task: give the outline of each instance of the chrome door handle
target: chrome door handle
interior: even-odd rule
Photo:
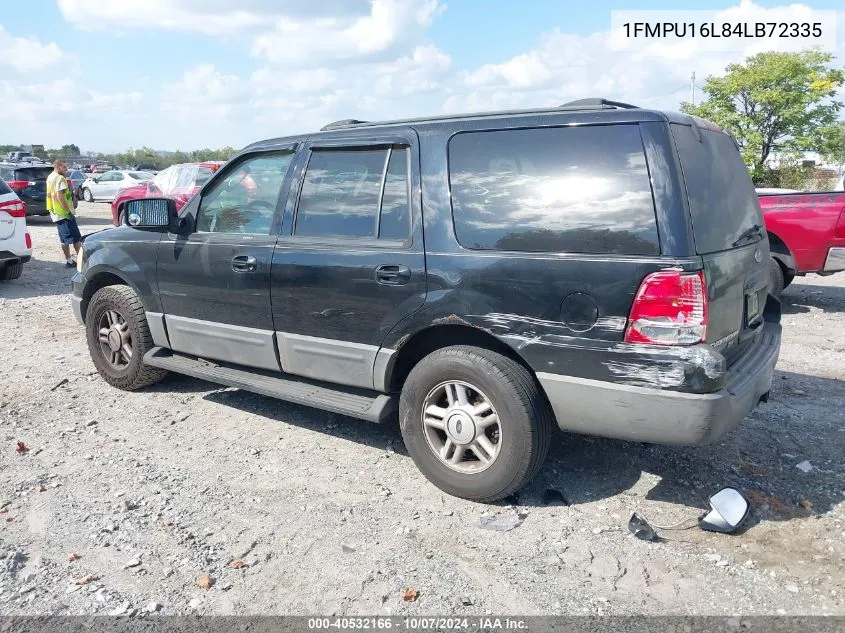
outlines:
[[[232,260],[232,269],[236,272],[254,272],[257,268],[257,259],[253,256],[240,255],[234,257]]]
[[[409,267],[404,265],[381,265],[376,268],[375,273],[376,281],[381,284],[390,285],[403,285],[407,283],[411,280],[412,273]]]

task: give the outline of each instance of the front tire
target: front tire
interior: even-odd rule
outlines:
[[[548,453],[553,426],[553,417],[549,406],[533,376],[520,364],[500,354],[486,349],[467,346],[456,346],[438,350],[425,357],[413,368],[404,384],[400,398],[400,428],[407,450],[420,471],[437,487],[451,495],[475,501],[488,503],[505,498],[523,488],[538,472]]]
[[[93,202],[94,200],[93,196],[91,192],[88,188],[83,188],[82,191],[82,195],[83,199],[87,202]]]
[[[0,271],[0,281],[10,281],[18,278],[22,275],[23,265],[22,261],[12,264],[6,264]]]
[[[169,372],[143,364],[143,357],[154,346],[143,306],[134,291],[126,286],[115,285],[102,288],[91,297],[86,313],[86,336],[90,355],[99,373],[106,382],[117,388],[130,391],[154,384],[162,380]]]

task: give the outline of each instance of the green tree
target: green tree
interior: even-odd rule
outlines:
[[[68,145],[63,145],[59,151],[60,151],[63,157],[76,157],[81,155],[81,152],[79,148],[76,144],[66,144]]]
[[[703,89],[707,98],[699,104],[681,103],[682,111],[710,120],[732,133],[739,144],[745,161],[754,176],[764,174],[766,159],[774,152],[793,155],[805,151],[818,151],[823,154],[830,152],[843,133],[836,120],[844,104],[833,97],[845,81],[845,74],[841,69],[829,67],[835,57],[814,48],[797,53],[765,52],[747,58],[745,62],[727,65],[725,76],[707,78]]]

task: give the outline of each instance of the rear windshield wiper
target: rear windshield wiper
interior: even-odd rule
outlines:
[[[758,237],[762,237],[761,232],[763,228],[759,225],[756,224],[742,232],[737,239],[733,242],[732,247],[736,247],[742,244],[746,241],[752,238]]]

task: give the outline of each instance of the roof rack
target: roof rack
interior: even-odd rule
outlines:
[[[369,122],[355,119],[343,119],[341,120],[335,121],[328,124],[321,128],[321,131],[325,131],[329,130],[367,123]]]
[[[631,104],[599,98],[585,98],[565,103],[559,106],[562,109],[608,109],[612,108],[629,109],[639,109],[639,107]]]

